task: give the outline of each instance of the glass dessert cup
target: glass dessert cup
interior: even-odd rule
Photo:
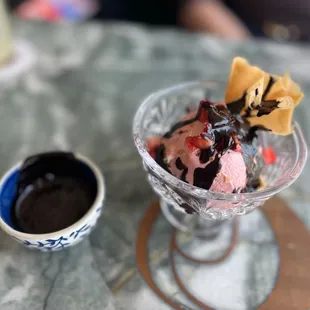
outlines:
[[[304,167],[307,157],[307,146],[299,125],[294,121],[293,126],[293,133],[287,136],[281,136],[266,132],[260,132],[258,137],[263,147],[271,146],[277,156],[276,164],[264,166],[261,176],[268,186],[258,191],[249,193],[219,193],[203,189],[181,181],[159,166],[151,156],[146,148],[147,139],[154,136],[162,136],[186,113],[186,109],[192,107],[197,108],[201,99],[209,99],[213,102],[222,102],[225,91],[226,83],[210,82],[189,82],[158,91],[146,98],[136,113],[133,124],[133,131],[134,141],[141,157],[147,174],[148,180],[154,191],[160,196],[160,204],[162,212],[168,221],[179,230],[191,233],[196,236],[205,237],[211,237],[217,234],[225,224],[231,222],[225,220],[249,213],[263,205],[265,201],[289,186],[298,178]]]

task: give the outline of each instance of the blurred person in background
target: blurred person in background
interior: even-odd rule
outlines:
[[[262,37],[266,36],[279,41],[284,41],[288,40],[295,41],[310,41],[310,0],[212,0],[185,0],[179,16],[183,25],[193,30],[213,32],[227,38],[243,39],[252,35]]]
[[[99,8],[99,4],[98,0],[4,0],[15,14],[21,18],[28,19],[45,20],[55,22],[63,20],[78,21],[85,20],[93,16]]]
[[[117,20],[138,22],[160,26],[180,26],[192,31],[211,33],[226,38],[243,40],[253,36],[266,36],[280,41],[291,40],[310,41],[310,34],[308,30],[310,25],[310,0],[148,0],[30,0],[10,0],[11,9],[19,16],[25,18],[36,18],[54,21],[65,19],[72,20],[83,20],[91,18],[103,20]]]

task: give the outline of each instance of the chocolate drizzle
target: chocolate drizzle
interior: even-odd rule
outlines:
[[[264,101],[266,97],[270,91],[272,86],[275,84],[276,81],[271,75],[270,78],[266,88],[263,94],[262,98]]]
[[[246,93],[244,93],[244,95],[239,99],[228,104],[227,105],[227,106],[229,110],[232,114],[240,114],[242,110],[245,106]]]
[[[202,164],[203,162],[203,164],[208,162],[213,153],[210,149],[204,149],[206,150],[202,150],[200,151],[200,155],[199,159]]]
[[[168,172],[170,172],[169,168],[167,164],[164,160],[165,156],[165,146],[163,144],[159,144],[161,145],[156,149],[155,154],[155,161],[164,169]]]
[[[259,117],[261,116],[270,114],[273,111],[278,108],[278,104],[280,103],[275,100],[271,100],[269,101],[262,101],[260,106],[258,106],[258,111],[257,116]]]
[[[186,176],[188,172],[188,168],[184,165],[180,158],[179,156],[176,160],[175,164],[178,169],[183,171],[182,172],[180,179],[185,182],[187,182],[186,180]]]
[[[162,137],[167,138],[171,138],[172,134],[177,130],[196,121],[198,119],[195,117],[193,118],[188,120],[182,121],[179,122],[172,126],[172,128]]]
[[[257,117],[270,114],[273,111],[278,108],[278,104],[280,104],[275,100],[266,100],[266,97],[270,91],[273,85],[274,85],[276,81],[271,75],[270,78],[266,88],[262,96],[262,100],[260,105],[256,108],[258,109]]]
[[[245,117],[248,118],[255,116],[259,117],[261,116],[270,114],[273,111],[278,108],[279,103],[275,100],[266,100],[266,97],[275,83],[276,81],[271,75],[265,90],[262,96],[262,100],[259,105],[254,108],[252,107],[248,107],[245,112]],[[228,104],[227,105],[227,106],[229,110],[233,115],[237,115],[241,113],[242,109],[245,107],[246,103],[246,91],[241,98],[235,101]],[[256,115],[251,115],[251,111],[253,111],[253,109],[257,111]],[[258,93],[258,89],[255,89],[255,94],[257,97]]]
[[[201,119],[201,115],[206,112],[208,118],[206,123],[205,130],[201,135],[204,139],[211,139],[213,142],[212,146],[209,148],[201,150],[200,155],[200,162],[205,163],[209,161],[212,156],[216,153],[216,151],[222,155],[229,149],[233,149],[235,147],[234,142],[233,135],[236,135],[236,128],[242,126],[238,123],[237,119],[232,116],[226,108],[225,110],[221,104],[218,110],[217,106],[208,101],[202,101],[198,110],[197,119]]]
[[[169,140],[172,136],[184,134],[183,127],[197,121],[204,124],[202,132],[197,136],[188,135],[185,139],[185,147],[199,157],[200,164],[207,164],[204,168],[199,167],[194,170],[193,177],[193,185],[206,189],[210,189],[214,180],[221,168],[220,159],[228,150],[232,150],[241,152],[244,158],[245,163],[251,170],[248,174],[248,187],[242,190],[253,190],[258,183],[259,172],[261,167],[256,168],[253,158],[257,155],[256,135],[256,132],[260,127],[250,128],[249,123],[239,115],[233,115],[231,110],[235,111],[239,110],[244,99],[240,99],[240,101],[229,105],[229,109],[223,104],[216,105],[207,100],[201,100],[196,116],[187,120],[176,123],[163,137]],[[165,160],[165,147],[162,143],[156,150],[155,155],[156,162],[167,171],[170,172],[169,167]],[[180,179],[186,182],[186,177],[188,173],[188,168],[179,156],[175,161],[176,168],[182,171]],[[239,192],[242,189],[235,189]]]
[[[209,189],[211,186],[217,174],[220,169],[220,157],[216,155],[216,158],[208,164],[207,164],[205,168],[196,168],[194,172],[194,185],[205,189]]]

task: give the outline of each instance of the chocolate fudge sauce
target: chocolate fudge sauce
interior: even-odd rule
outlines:
[[[248,192],[256,190],[259,184],[259,178],[262,167],[262,158],[259,157],[258,148],[258,142],[256,134],[257,130],[265,128],[260,127],[250,128],[249,124],[242,119],[239,115],[234,115],[234,113],[238,114],[244,105],[244,98],[238,102],[232,103],[228,108],[222,104],[215,104],[207,100],[201,101],[195,117],[177,122],[171,128],[163,137],[169,139],[176,134],[181,134],[176,131],[196,121],[200,121],[206,123],[205,129],[199,136],[207,141],[211,139],[214,143],[210,147],[200,150],[199,159],[201,163],[206,163],[210,161],[213,156],[215,158],[204,168],[195,168],[193,178],[193,185],[206,189],[210,188],[216,176],[220,169],[220,157],[229,149],[235,150],[238,146],[242,148],[242,153],[247,169],[248,182],[244,191]],[[170,172],[169,167],[165,160],[165,146],[162,143],[155,151],[155,161],[168,172]],[[186,182],[186,176],[188,172],[188,167],[178,157],[175,163],[177,168],[182,171],[181,180]],[[275,81],[271,78],[263,97],[267,94],[274,82]],[[274,109],[273,103],[269,106],[264,106],[264,108]]]
[[[32,156],[26,159],[22,165],[19,176],[16,193],[11,210],[12,221],[15,228],[22,232],[36,234],[51,233],[65,228],[73,224],[84,216],[91,206],[95,199],[97,192],[97,185],[95,177],[90,169],[83,163],[78,160],[72,153],[66,152],[50,152]]]

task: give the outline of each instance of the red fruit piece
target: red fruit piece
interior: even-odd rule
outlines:
[[[271,165],[275,163],[277,158],[277,157],[272,148],[273,147],[267,147],[262,150],[262,156],[266,165]]]
[[[199,110],[198,120],[203,123],[208,122],[208,112],[203,108],[201,108],[200,112]]]
[[[156,154],[156,149],[160,146],[161,140],[161,138],[159,137],[152,137],[148,139],[147,144],[147,149],[150,155],[154,158],[155,158]]]
[[[205,149],[209,148],[212,144],[212,141],[209,141],[205,139],[200,136],[196,136],[194,137],[186,137],[186,138],[185,142],[191,152],[190,147],[191,149],[193,145],[196,148],[201,149]]]
[[[185,140],[185,145],[189,151],[191,153],[195,152],[199,150],[195,145],[191,143],[191,138],[193,137],[186,137]]]

